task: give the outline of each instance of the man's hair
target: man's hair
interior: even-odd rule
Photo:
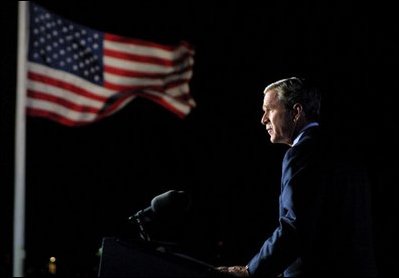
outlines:
[[[320,91],[313,85],[307,80],[303,78],[295,77],[291,77],[277,81],[267,86],[264,91],[264,94],[272,90],[276,91],[278,97],[280,101],[282,101],[287,109],[293,109],[294,104],[298,103],[302,105],[306,116],[308,120],[318,120],[320,115],[321,97]]]

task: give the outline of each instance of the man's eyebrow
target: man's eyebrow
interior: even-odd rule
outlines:
[[[271,107],[267,105],[263,105],[262,108],[264,111],[268,111],[271,110]]]

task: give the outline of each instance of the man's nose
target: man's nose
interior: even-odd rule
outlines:
[[[261,124],[264,125],[266,124],[267,120],[266,114],[263,114],[262,118],[261,119]]]

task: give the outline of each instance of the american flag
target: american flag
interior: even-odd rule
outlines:
[[[27,69],[27,115],[45,117],[65,125],[76,126],[91,123],[110,115],[121,109],[137,96],[145,97],[159,104],[183,118],[195,107],[195,102],[189,93],[189,83],[192,77],[194,60],[194,50],[188,43],[183,41],[175,46],[161,44],[102,32],[74,23],[49,11],[38,5],[30,3],[29,14],[29,39]]]

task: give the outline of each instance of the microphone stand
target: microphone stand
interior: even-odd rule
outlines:
[[[141,239],[147,242],[151,242],[151,239],[149,235],[145,230],[144,226],[144,222],[142,219],[141,215],[141,211],[140,211],[135,214],[135,215],[130,217],[129,220],[132,221],[134,220],[137,224],[139,228],[139,234]]]
[[[175,253],[177,250],[178,245],[176,242],[162,241],[155,239],[154,241],[154,238],[150,236],[149,232],[147,232],[146,228],[146,224],[154,220],[152,219],[147,217],[143,212],[143,210],[139,210],[135,215],[129,217],[129,221],[132,222],[136,223],[139,229],[139,235],[141,239],[144,242],[148,244],[158,251],[165,253]]]

